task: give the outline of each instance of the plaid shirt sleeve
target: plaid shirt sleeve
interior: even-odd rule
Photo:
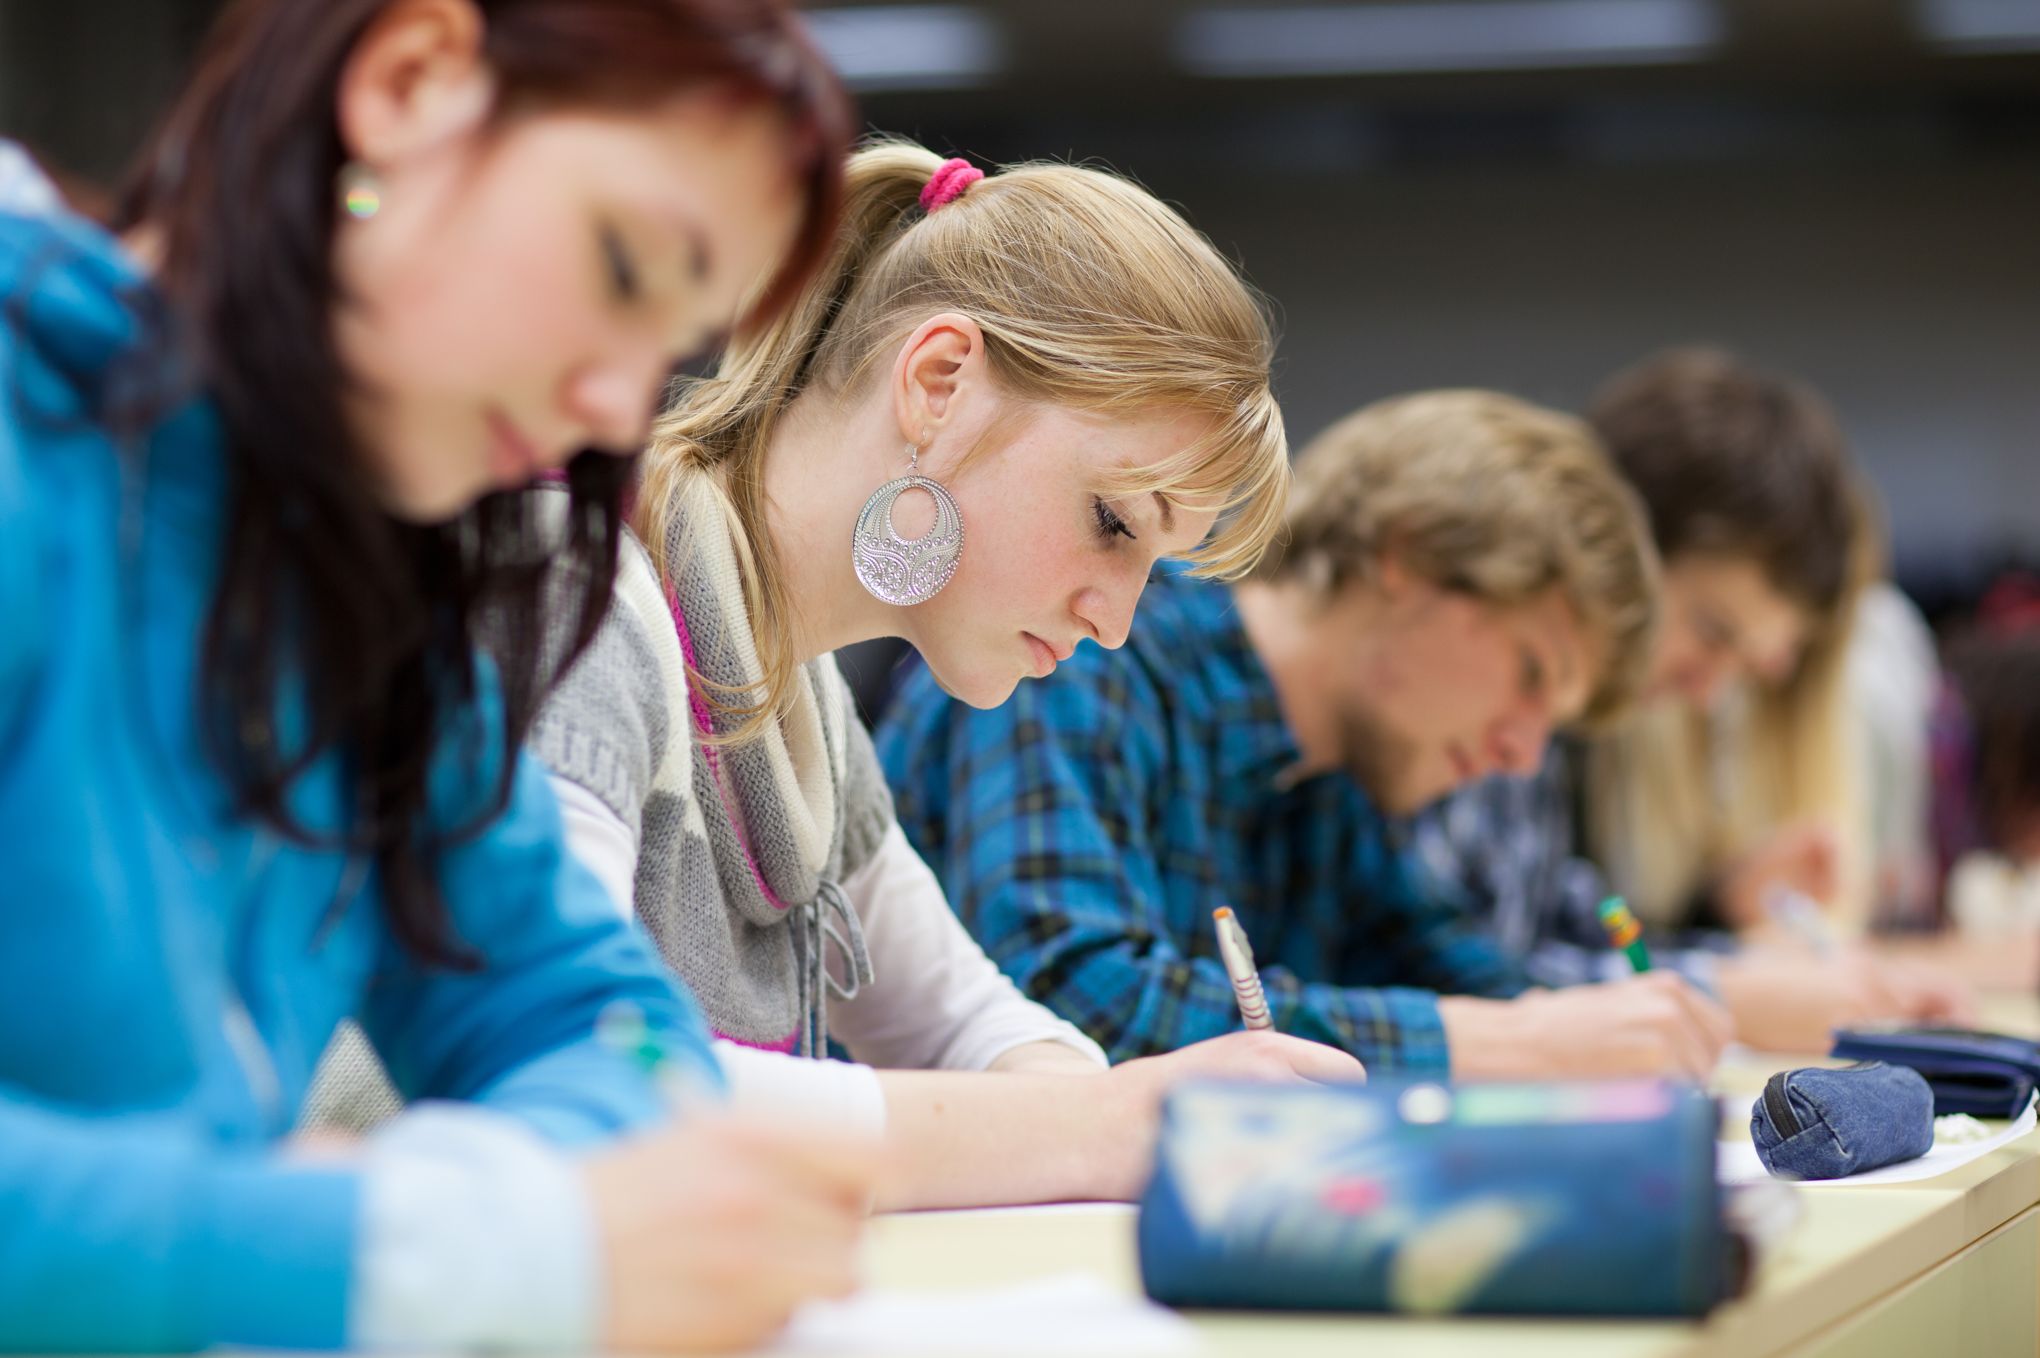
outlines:
[[[1526,778],[1494,777],[1466,788],[1420,815],[1413,828],[1412,841],[1418,868],[1431,892],[1457,901],[1469,920],[1488,932],[1505,951],[1518,958],[1533,984],[1556,987],[1623,979],[1633,974],[1626,955],[1611,949],[1596,910],[1611,889],[1595,863],[1573,854],[1574,832],[1567,760],[1554,749],[1536,775]],[[1673,948],[1653,943],[1653,964],[1674,971],[1711,993],[1719,954],[1707,948]]]
[[[1002,708],[980,712],[942,696],[924,672],[910,681],[881,732],[880,746],[903,826],[941,877],[966,924],[1021,989],[1089,1032],[1116,1061],[1162,1052],[1239,1029],[1238,1005],[1222,962],[1204,950],[1211,902],[1169,897],[1169,853],[1163,810],[1172,797],[1160,700],[1146,671],[1121,655],[1108,664],[1066,665],[1052,680],[1024,683]],[[1284,967],[1268,966],[1260,973],[1279,1030],[1345,1048],[1372,1067],[1443,1070],[1448,1056],[1434,994],[1410,989],[1346,987],[1303,981]]]
[[[1427,889],[1420,873],[1395,865],[1392,885],[1373,892],[1367,908],[1377,915],[1388,912],[1395,924],[1364,940],[1364,946],[1377,956],[1376,968],[1394,977],[1397,983],[1446,994],[1511,999],[1536,982],[1526,973],[1520,958],[1503,948],[1491,933],[1471,923],[1456,902]]]

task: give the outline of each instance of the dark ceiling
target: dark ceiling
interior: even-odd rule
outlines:
[[[2040,147],[2040,0],[1364,0],[1361,4],[1223,3],[1219,0],[985,0],[981,3],[875,5],[819,0],[815,23],[857,87],[869,124],[1000,157],[1042,153],[1138,156],[1156,165],[1257,157],[1276,169],[1461,156],[1660,157],[1923,148]],[[87,175],[110,176],[171,90],[219,0],[0,0],[0,133],[25,136],[56,161]]]
[[[1000,156],[1074,150],[1178,160],[1264,156],[1287,168],[1469,155],[1605,157],[1827,153],[1843,148],[1950,150],[2007,143],[2040,148],[2040,0],[1389,0],[1335,4],[1218,3],[1214,0],[1017,0],[995,4],[877,5],[816,3],[816,23],[859,91],[869,123]]]

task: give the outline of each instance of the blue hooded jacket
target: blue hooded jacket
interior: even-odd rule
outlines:
[[[216,1344],[310,1347],[344,1343],[361,1191],[357,1172],[285,1161],[273,1145],[291,1126],[317,1059],[342,1018],[358,1017],[406,1096],[475,1100],[517,1116],[557,1144],[591,1143],[664,1115],[653,1081],[594,1032],[604,1007],[629,1000],[672,1047],[713,1068],[697,1013],[642,936],[568,853],[544,773],[521,755],[508,811],[445,859],[443,880],[456,934],[485,957],[481,971],[457,974],[415,966],[386,928],[374,877],[336,851],[293,843],[234,813],[230,785],[202,748],[198,656],[225,524],[226,458],[214,411],[196,398],[150,429],[115,437],[100,414],[113,374],[135,361],[147,286],[109,237],[74,219],[0,216],[0,1349],[187,1349]],[[458,824],[489,794],[501,757],[489,698],[461,716],[434,758],[433,814]],[[309,827],[339,825],[344,787],[330,755],[292,787],[292,807]]]

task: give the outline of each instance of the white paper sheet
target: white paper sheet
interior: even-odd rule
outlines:
[[[796,1355],[883,1355],[906,1354],[1005,1355],[1126,1355],[1133,1356],[1198,1354],[1204,1347],[1195,1327],[1173,1312],[1143,1298],[1118,1292],[1090,1273],[1069,1273],[1013,1285],[962,1292],[872,1291],[837,1303],[813,1303],[802,1308],[770,1353]]]
[[[2035,1107],[2030,1103],[2024,1113],[1987,1139],[1946,1146],[1937,1145],[1918,1158],[1839,1179],[1797,1181],[1802,1187],[1815,1188],[1867,1186],[1922,1180],[1944,1174],[2036,1129]],[[1721,1183],[1750,1183],[1770,1178],[1751,1141],[1740,1139],[1717,1143],[1717,1177]]]

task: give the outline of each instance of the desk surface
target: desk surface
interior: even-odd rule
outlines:
[[[1216,1354],[1349,1355],[1359,1352],[1375,1357],[1507,1354],[1509,1358],[1658,1358],[1782,1353],[1803,1346],[1957,1259],[2018,1218],[2023,1229],[2040,1221],[2040,1131],[1940,1177],[1888,1186],[1800,1191],[1806,1214],[1788,1239],[1764,1263],[1750,1294],[1720,1309],[1706,1323],[1485,1320],[1432,1321],[1374,1317],[1191,1313]],[[1068,1210],[1042,1213],[936,1213],[887,1216],[875,1221],[868,1256],[869,1279],[876,1286],[940,1290],[982,1287],[1084,1269],[1131,1293],[1139,1290],[1131,1213]],[[1716,1083],[1725,1093],[1755,1093],[1770,1072],[1806,1062],[1797,1058],[1753,1054],[1725,1063]],[[1995,1001],[1985,1013],[1991,1027],[2040,1034],[2040,1001],[2021,996]],[[2032,1310],[2035,1279],[2026,1276],[2008,1303]]]

